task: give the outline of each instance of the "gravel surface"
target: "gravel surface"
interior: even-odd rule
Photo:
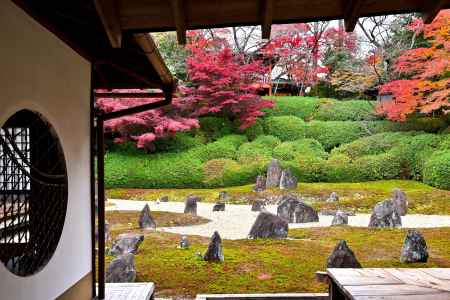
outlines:
[[[196,235],[208,237],[212,236],[213,232],[217,230],[223,239],[245,239],[258,214],[257,212],[251,212],[251,205],[237,205],[227,204],[224,212],[212,212],[213,203],[198,203],[197,214],[212,221],[206,224],[180,227],[163,227],[157,228],[157,230],[167,232],[190,235]],[[184,213],[184,203],[180,202],[169,202],[161,203],[141,201],[109,199],[108,203],[115,204],[107,206],[106,210],[141,210],[147,202],[149,204],[151,211],[162,211]],[[402,223],[404,228],[420,228],[443,227],[450,226],[450,216],[430,215],[419,215],[407,215],[402,217]],[[290,229],[297,228],[320,227],[330,226],[334,216],[325,216],[319,215],[319,222],[298,224],[292,223],[288,224]],[[365,227],[369,224],[370,214],[357,214],[354,216],[349,216],[349,226]],[[277,205],[271,205],[266,207],[267,210],[276,214]]]

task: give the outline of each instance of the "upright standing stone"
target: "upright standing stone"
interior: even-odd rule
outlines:
[[[393,195],[392,200],[399,215],[402,216],[406,215],[408,208],[408,201],[405,193],[401,190],[397,188],[393,190]]]
[[[361,264],[359,262],[356,258],[352,250],[347,245],[346,241],[342,240],[338,242],[338,243],[332,253],[329,257],[327,261],[327,268],[361,268]]]
[[[139,227],[142,229],[154,229],[156,228],[156,224],[151,215],[150,214],[150,209],[148,204],[146,204],[141,212],[138,223],[139,223]]]
[[[211,239],[206,252],[203,257],[204,261],[216,262],[222,262],[224,261],[224,257],[222,249],[222,240],[218,232],[216,230],[211,238]]]
[[[259,199],[255,200],[252,204],[251,211],[255,211],[259,212],[264,210],[265,208],[265,201],[261,199]]]
[[[110,255],[121,255],[127,253],[131,253],[135,254],[137,251],[140,245],[144,239],[144,235],[140,234],[128,233],[124,233],[119,235],[115,238],[115,239],[109,252]]]
[[[185,202],[185,206],[184,213],[187,214],[197,215],[197,202],[200,201],[200,198],[196,196],[188,196]]]
[[[260,192],[265,190],[266,188],[266,176],[262,175],[258,175],[256,179],[256,183],[254,187],[253,186],[253,191],[256,192]]]
[[[405,238],[400,258],[401,263],[427,262],[428,258],[428,254],[426,242],[421,233],[414,229],[410,229],[407,234]]]
[[[293,175],[290,169],[287,169],[282,171],[280,179],[280,183],[279,188],[282,189],[292,189],[297,188],[298,182],[297,178]]]
[[[261,212],[258,216],[250,231],[249,238],[253,239],[266,238],[279,239],[286,238],[288,234],[288,222],[280,217],[270,213],[266,212]]]
[[[339,200],[339,198],[336,192],[332,192],[326,202],[335,202]]]
[[[348,223],[348,216],[345,212],[338,210],[335,215],[332,221],[332,225],[347,225]]]
[[[111,283],[119,283],[134,282],[136,278],[136,271],[134,263],[134,255],[130,253],[126,253],[118,257],[111,261],[107,270],[106,275],[106,282]]]
[[[272,159],[268,166],[267,170],[266,187],[267,188],[272,188],[279,187],[282,170],[279,161],[275,159]]]
[[[392,200],[385,200],[385,201],[377,203],[374,208],[369,223],[369,227],[388,228],[397,228],[402,226],[400,214],[398,214],[395,206]]]
[[[277,215],[290,223],[298,223],[319,222],[319,217],[317,211],[312,207],[300,201],[293,196],[285,195],[277,209]]]

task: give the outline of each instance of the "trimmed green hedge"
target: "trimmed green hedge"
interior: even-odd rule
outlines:
[[[204,162],[209,160],[222,158],[235,159],[237,158],[237,148],[247,140],[245,136],[233,135],[227,135],[216,141],[211,143],[194,148],[188,151],[192,155],[201,161]]]
[[[329,151],[335,147],[344,144],[349,143],[368,134],[364,127],[360,122],[346,121],[312,121],[307,123],[306,130],[306,137],[315,139],[321,143],[325,149],[325,150]]]
[[[274,136],[260,136],[252,142],[245,143],[240,146],[238,150],[237,157],[239,162],[244,163],[250,163],[256,161],[265,162],[271,159],[272,155],[272,151],[275,147],[281,143],[280,139]]]
[[[293,116],[279,116],[277,117],[270,117],[265,120],[264,127],[265,134],[272,135],[277,137],[283,141],[291,141],[306,137],[305,136],[306,132],[306,123],[301,118]]]
[[[270,110],[266,110],[266,116],[295,116],[305,120],[311,118],[314,113],[319,106],[319,102],[317,98],[307,97],[294,97],[288,96],[284,97],[283,96],[279,97],[265,97],[268,99],[273,100],[275,104],[274,108]]]
[[[172,188],[195,187],[202,187],[203,183],[203,169],[202,162],[198,159],[186,153],[169,153],[153,155],[144,154],[138,155],[132,155],[113,152],[108,152],[105,161],[105,182],[107,188],[117,187],[138,188]]]
[[[329,121],[360,121],[367,120],[365,121],[380,119],[380,117],[374,112],[374,107],[377,103],[372,101],[354,100],[338,101],[334,99],[329,99],[325,98],[323,99],[319,99],[319,105],[316,111],[314,112],[313,117],[314,120]]]
[[[327,158],[328,155],[325,151],[322,146],[317,140],[313,139],[308,139],[306,138],[293,141],[284,142],[273,149],[273,157],[282,160],[288,161],[293,160],[301,156],[306,156],[315,157],[323,159]]]
[[[450,151],[444,151],[435,152],[425,163],[423,173],[423,182],[430,185],[440,188],[450,190]]]

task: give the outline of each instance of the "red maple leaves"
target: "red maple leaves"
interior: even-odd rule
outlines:
[[[418,19],[414,20],[407,28],[411,30],[423,34],[430,44],[430,48],[419,48],[406,50],[401,53],[396,62],[395,69],[404,79],[392,81],[380,87],[380,94],[390,94],[394,97],[392,101],[380,103],[377,109],[380,113],[385,114],[389,119],[402,121],[406,119],[408,115],[418,112],[428,114],[434,112],[448,113],[450,110],[450,10],[442,10],[431,24],[427,25],[422,22]]]

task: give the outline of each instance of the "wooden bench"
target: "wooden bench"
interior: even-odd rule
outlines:
[[[442,300],[450,300],[450,268],[373,268],[351,269],[341,269],[333,268],[327,270],[329,287],[330,300],[375,300],[379,299],[400,300],[417,300],[421,299]]]

